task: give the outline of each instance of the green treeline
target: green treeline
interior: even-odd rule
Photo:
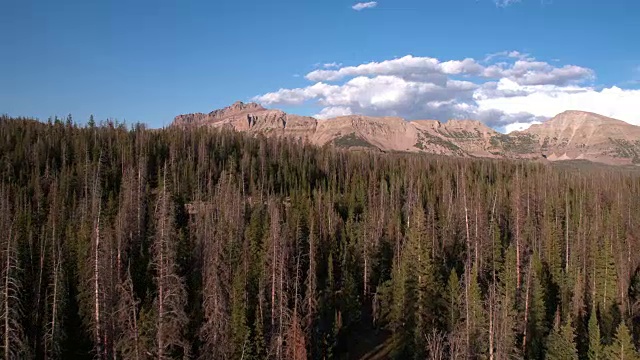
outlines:
[[[0,358],[4,359],[387,359],[640,359],[637,349],[640,332],[640,177],[630,172],[591,170],[564,170],[538,163],[431,157],[422,155],[352,152],[309,146],[292,140],[255,138],[229,131],[128,128],[121,124],[106,123],[79,128],[71,119],[46,124],[31,120],[1,117],[0,126]]]

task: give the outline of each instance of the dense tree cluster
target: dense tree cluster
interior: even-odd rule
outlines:
[[[637,350],[640,328],[640,178],[631,172],[592,170],[564,170],[540,163],[430,157],[421,155],[342,151],[332,147],[318,148],[291,140],[252,137],[224,130],[153,130],[109,122],[79,127],[70,119],[48,123],[2,117],[0,125],[0,354],[5,359],[328,359],[332,358],[469,359],[640,359]]]

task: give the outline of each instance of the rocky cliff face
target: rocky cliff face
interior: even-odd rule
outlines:
[[[198,125],[219,123],[230,118],[240,117],[251,113],[267,111],[267,110],[258,104],[254,103],[250,103],[246,104],[241,102],[236,102],[230,106],[222,109],[215,110],[207,114],[201,113],[186,114],[175,117],[173,125],[178,126],[183,126]]]
[[[247,103],[237,102],[232,105],[223,109],[215,110],[207,114],[200,113],[180,115],[174,119],[173,126],[182,127],[204,126],[213,127],[228,127],[238,131],[257,133],[261,133],[271,136],[290,136],[298,138],[306,138],[315,131],[317,120],[313,118],[295,115],[291,115],[279,110],[266,109],[259,105],[254,103]]]
[[[289,114],[279,110],[266,109],[257,104],[237,102],[228,107],[210,112],[180,115],[175,118],[173,126],[185,128],[202,126],[213,127],[227,127],[238,131],[269,136],[285,136],[304,140],[319,146],[329,145],[348,148],[411,152],[422,152],[446,155],[474,157],[543,159],[551,161],[581,159],[610,164],[625,164],[640,163],[640,127],[596,114],[577,111],[567,111],[542,124],[533,126],[525,131],[501,134],[476,120],[450,120],[444,123],[436,120],[424,120],[408,121],[395,117],[373,117],[353,115],[324,120]]]

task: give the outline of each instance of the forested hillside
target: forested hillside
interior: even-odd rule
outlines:
[[[385,154],[314,147],[291,140],[250,136],[222,129],[154,130],[109,123],[79,127],[70,120],[46,124],[31,120],[1,117],[0,128],[0,356],[4,359],[387,359],[639,359],[636,349],[640,335],[640,178],[632,172],[556,168],[541,163],[435,157],[416,154]]]

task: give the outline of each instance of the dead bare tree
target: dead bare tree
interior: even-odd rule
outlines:
[[[127,270],[124,281],[119,284],[117,288],[118,299],[117,308],[115,316],[119,330],[116,335],[115,343],[116,351],[122,358],[139,360],[143,358],[142,353],[142,348],[140,340],[140,331],[138,323],[139,312],[138,307],[140,302],[136,297],[129,267]]]
[[[202,269],[204,322],[200,330],[200,337],[206,350],[207,357],[222,358],[228,358],[239,349],[234,349],[231,324],[232,298],[233,268],[244,273],[240,278],[246,279],[247,274],[246,263],[232,264],[228,249],[235,247],[240,248],[244,238],[243,226],[244,222],[244,203],[241,184],[233,176],[223,173],[214,189],[213,182],[209,182],[208,189],[210,203],[216,206],[204,206],[207,208],[196,216],[196,235],[199,245],[203,250],[203,265]],[[235,294],[237,301],[246,302],[245,288],[247,280],[241,280],[243,284]]]
[[[45,250],[49,254],[47,268],[48,266],[49,278],[46,291],[46,297],[44,333],[44,354],[46,358],[59,358],[61,350],[61,343],[64,337],[63,324],[66,298],[65,294],[66,290],[66,284],[63,263],[62,231],[59,228],[59,214],[61,211],[61,205],[58,186],[54,184],[51,191],[52,203],[47,224],[50,249]]]
[[[22,306],[20,294],[22,289],[22,285],[19,276],[20,270],[18,258],[17,243],[16,235],[11,216],[12,212],[8,190],[3,186],[0,190],[0,225],[4,230],[0,239],[2,268],[0,284],[0,303],[2,308],[0,310],[0,335],[2,339],[2,355],[5,360],[18,359],[25,357],[25,341],[24,334],[21,323],[22,311]]]
[[[165,163],[162,175],[162,179],[155,209],[156,227],[156,232],[152,246],[153,260],[153,267],[155,271],[155,283],[157,287],[157,295],[154,302],[154,309],[157,317],[155,321],[155,330],[154,357],[160,360],[174,358],[178,353],[188,357],[188,348],[185,343],[183,333],[188,320],[184,309],[186,302],[186,292],[184,281],[178,274],[176,261],[177,253],[177,242],[174,225],[174,214],[173,203],[167,179],[167,167]]]
[[[429,335],[428,333],[426,342],[428,350],[428,360],[446,360],[446,350],[447,342],[445,334],[435,329],[433,329]]]

